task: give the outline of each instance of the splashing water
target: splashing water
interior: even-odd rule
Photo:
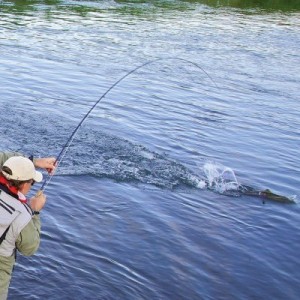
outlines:
[[[59,175],[75,175],[90,174],[94,176],[110,178],[118,181],[151,184],[163,188],[174,188],[187,185],[201,189],[209,189],[218,193],[236,196],[239,192],[240,185],[232,169],[213,162],[207,162],[201,168],[203,175],[194,173],[179,162],[169,159],[166,155],[162,155],[152,151],[143,146],[134,144],[128,140],[102,132],[97,132],[83,128],[81,134],[76,141],[76,147],[69,148],[69,159],[64,162],[59,171]],[[84,161],[79,158],[85,157]],[[73,169],[76,164],[76,170]]]
[[[207,187],[219,193],[233,192],[239,190],[240,185],[236,177],[234,172],[231,168],[224,166],[223,165],[211,162],[204,163],[203,170],[206,177]]]

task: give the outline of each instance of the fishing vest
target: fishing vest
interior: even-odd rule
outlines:
[[[32,217],[32,213],[31,209],[27,204],[22,202],[0,189],[0,255],[6,257],[10,256],[14,253],[15,249],[15,244],[18,237],[20,233],[23,229],[30,221]]]

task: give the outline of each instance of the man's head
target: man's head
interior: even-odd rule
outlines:
[[[20,156],[16,156],[9,158],[4,164],[2,168],[2,173],[4,177],[8,180],[12,182],[19,183],[30,183],[37,182],[41,182],[43,178],[42,173],[36,171],[33,162],[27,158]]]

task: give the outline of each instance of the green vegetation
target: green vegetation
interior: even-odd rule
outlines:
[[[226,7],[238,9],[245,12],[253,9],[257,12],[271,12],[278,11],[287,12],[300,11],[300,0],[114,0],[108,9],[109,10],[135,15],[152,13],[173,10],[177,10],[182,11],[192,9],[197,5],[205,5],[216,9]],[[74,0],[70,2],[62,0],[5,0],[0,2],[0,8],[1,12],[9,11],[10,12],[18,12],[34,10],[48,7],[49,10],[53,7],[59,7],[60,10],[74,10],[78,12],[98,11],[103,9],[103,5],[107,2],[104,0],[90,0],[88,1]]]
[[[37,0],[5,0],[0,2],[0,13],[3,12],[15,12],[32,11],[37,10],[36,6],[41,5],[52,6],[57,4],[61,2],[60,0],[43,0],[45,1]]]
[[[268,10],[292,11],[292,10],[296,11],[300,10],[300,0],[186,0],[186,2],[195,3],[199,3],[207,5],[214,7],[231,7],[244,9],[257,8]]]

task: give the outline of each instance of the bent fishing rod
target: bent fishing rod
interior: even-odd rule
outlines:
[[[124,75],[108,88],[104,94],[98,99],[90,109],[84,116],[79,123],[75,128],[66,142],[57,156],[55,164],[57,169],[62,161],[74,139],[79,129],[91,113],[106,95],[114,88],[126,78],[140,69],[146,66],[154,63],[159,61],[168,60],[179,60],[193,65],[202,71],[214,84],[217,88],[216,82],[212,78],[202,67],[195,63],[186,59],[175,57],[168,57],[164,58],[158,58],[144,63],[140,65],[128,72]],[[274,201],[284,203],[296,203],[293,199],[288,197],[279,195],[272,192],[268,189],[260,191],[253,188],[241,185],[239,190],[243,195],[253,196],[263,198],[263,204],[265,199],[273,200]],[[54,175],[53,173],[47,176],[42,185],[40,192],[46,191],[45,190]]]
[[[162,60],[179,60],[193,65],[202,71],[214,84],[217,88],[217,85],[207,72],[199,65],[193,62],[186,59],[174,57],[168,57],[164,58],[158,58],[144,63],[140,65],[128,72],[124,75],[107,89],[105,93],[98,99],[90,109],[84,116],[77,126],[73,131],[69,138],[62,148],[58,155],[57,155],[55,164],[57,169],[62,161],[74,139],[79,129],[83,123],[104,97],[114,88],[121,82],[130,75],[134,73],[140,69],[146,66]],[[54,174],[48,174],[48,175],[44,181],[40,190],[40,191],[44,191],[50,182]]]

